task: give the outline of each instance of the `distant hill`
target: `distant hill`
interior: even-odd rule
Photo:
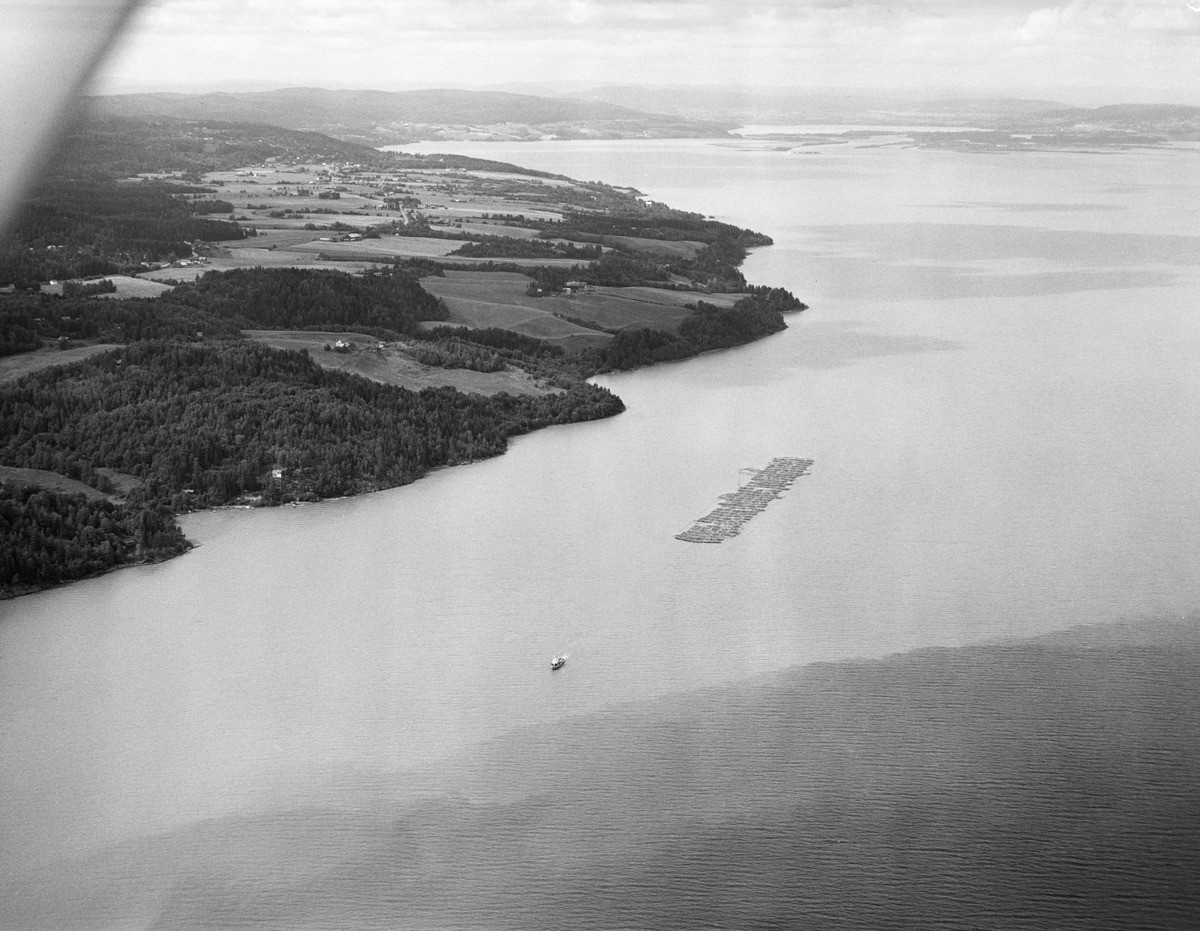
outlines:
[[[924,98],[916,95],[875,91],[810,91],[782,88],[729,87],[641,86],[611,85],[568,94],[569,99],[596,102],[623,101],[628,105],[690,118],[749,123],[825,123],[906,122],[914,119],[960,125],[977,122],[981,119],[997,119],[1066,106],[1056,101],[989,96]]]
[[[953,97],[921,102],[915,108],[923,112],[982,117],[1026,115],[1056,109],[1063,109],[1066,105],[1060,102],[1050,100],[1007,97]]]
[[[1174,104],[1120,104],[1088,108],[1059,108],[1042,112],[1039,116],[1044,119],[1065,122],[1073,121],[1117,125],[1139,126],[1150,123],[1200,124],[1200,107]]]
[[[211,120],[185,120],[161,117],[149,119],[94,115],[75,128],[67,140],[52,172],[53,176],[115,178],[144,173],[195,173],[238,168],[281,157],[296,161],[319,162],[350,162],[383,165],[388,156],[371,148],[313,132],[297,131],[269,125]]]
[[[1092,108],[1074,107],[1053,100],[996,95],[968,96],[941,96],[849,90],[837,92],[763,88],[610,85],[567,94],[567,99],[602,104],[619,100],[628,105],[668,113],[684,118],[717,120],[739,124],[857,124],[930,125],[942,127],[974,127],[1002,132],[1068,135],[1077,141],[1088,135],[1100,144],[1133,142],[1155,144],[1169,140],[1200,140],[1200,107],[1171,104],[1118,104]]]
[[[1200,107],[1170,104],[1121,104],[1089,108],[1066,108],[1049,110],[1015,119],[1009,127],[1037,133],[1068,133],[1085,134],[1136,135],[1141,138],[1157,138],[1161,140],[1200,140]]]
[[[508,171],[536,177],[556,178],[560,176],[490,160],[454,155],[421,155],[381,152],[367,145],[346,141],[316,132],[287,129],[272,125],[199,119],[189,120],[162,117],[141,119],[91,116],[70,132],[54,165],[47,171],[50,178],[109,180],[146,173],[180,173],[197,177],[205,172],[236,169],[273,160],[300,163],[350,163],[376,169],[431,167]]]
[[[608,85],[568,94],[567,99],[597,103],[624,101],[627,105],[690,119],[732,122],[737,124],[761,122],[787,123],[792,122],[824,122],[843,115],[848,110],[859,111],[870,108],[874,101],[858,97],[781,89],[715,86],[660,86]]]
[[[426,90],[398,92],[293,88],[266,92],[189,94],[165,93],[120,95],[90,98],[91,109],[97,116],[133,119],[165,118],[267,124],[293,130],[318,132],[344,140],[375,146],[386,144],[461,137],[538,138],[549,135],[567,138],[589,137],[602,138],[724,135],[729,125],[645,112],[612,103],[497,92],[454,90]]]

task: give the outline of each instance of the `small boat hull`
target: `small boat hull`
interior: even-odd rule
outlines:
[[[550,663],[550,667],[552,671],[556,671],[562,668],[566,662],[566,656],[555,656]]]

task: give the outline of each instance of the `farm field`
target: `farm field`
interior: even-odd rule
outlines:
[[[474,235],[500,236],[518,239],[532,239],[538,236],[539,230],[533,228],[508,225],[497,221],[481,220],[477,222],[466,221],[456,225],[455,230]]]
[[[679,272],[705,247],[704,242],[606,234],[627,227],[602,223],[596,232],[578,234],[591,254],[532,256],[511,240],[569,244],[569,237],[548,237],[557,224],[589,230],[588,214],[624,216],[639,195],[633,191],[501,170],[468,170],[452,165],[398,163],[394,168],[345,163],[290,163],[283,157],[236,170],[209,171],[196,180],[208,190],[191,188],[179,196],[220,202],[220,208],[205,213],[247,229],[247,238],[192,243],[193,255],[168,254],[159,266],[132,277],[115,276],[116,297],[153,297],[209,273],[242,268],[291,268],[360,274],[387,264],[416,260],[437,261],[446,274],[422,278],[422,287],[445,303],[451,326],[506,329],[553,343],[568,351],[605,346],[619,330],[643,327],[677,334],[697,299],[728,307],[737,295],[705,293],[713,283],[710,269],[694,282]],[[380,351],[327,354],[323,350],[324,338],[259,334],[255,337],[275,345],[313,349],[322,366],[354,371],[377,380],[413,387],[449,385],[483,393],[539,391],[532,381],[510,372],[486,374],[421,366],[394,345]],[[597,242],[615,260],[616,280],[666,280],[689,289],[676,291],[652,287],[565,286],[571,277],[587,278]],[[84,357],[90,346],[68,351],[44,350],[0,366],[0,378],[15,377],[27,370]],[[474,266],[490,262],[531,273],[455,270],[455,266]],[[474,240],[476,255],[451,255]],[[527,294],[534,276],[547,295]],[[178,184],[180,177],[159,176],[155,183]],[[655,226],[632,222],[627,228],[634,232]],[[47,293],[62,293],[58,284]]]
[[[171,286],[143,278],[124,275],[110,275],[102,277],[78,281],[82,284],[93,283],[103,280],[111,281],[116,288],[115,292],[104,293],[95,296],[107,299],[138,298],[149,298],[156,297],[165,292],[171,290]],[[63,294],[63,281],[42,286],[42,293],[51,294]]]
[[[672,258],[680,258],[687,259],[694,258],[699,251],[704,248],[704,243],[693,241],[672,241],[626,236],[603,236],[603,244],[607,246],[620,246],[624,248]]]
[[[294,251],[304,253],[322,253],[335,256],[348,255],[377,255],[384,259],[412,257],[428,257],[441,258],[464,244],[459,241],[433,238],[386,235],[380,238],[341,242],[325,242],[315,239],[291,247]]]
[[[517,172],[398,165],[394,173],[350,164],[289,164],[277,161],[239,170],[206,173],[202,181],[215,189],[214,196],[233,206],[229,219],[254,230],[256,237],[239,242],[216,243],[201,247],[202,261],[178,262],[144,275],[146,279],[188,281],[208,271],[244,267],[291,267],[360,273],[377,264],[415,258],[434,259],[446,266],[477,264],[488,257],[450,255],[465,244],[465,239],[441,239],[438,232],[526,240],[543,237],[539,221],[561,222],[573,210],[584,185],[564,179],[533,177]],[[582,346],[606,340],[602,331],[644,325],[675,331],[687,312],[682,306],[693,298],[663,291],[658,295],[606,288],[569,296],[557,295],[533,302],[524,299],[525,280],[516,288],[509,279],[451,278],[430,286],[450,304],[455,321],[470,326],[507,326],[526,334]],[[704,246],[703,242],[614,235],[585,239],[661,261],[693,259]],[[570,268],[587,263],[572,257],[495,256],[492,260],[513,266]],[[429,236],[396,235],[391,231],[414,227],[431,231]],[[573,324],[563,318],[589,321],[595,328]],[[571,239],[555,237],[546,242],[569,243]],[[672,276],[671,281],[685,284],[688,279]]]
[[[561,314],[568,314],[571,306],[568,299],[551,296],[540,298],[528,296],[526,292],[530,278],[516,273],[456,272],[447,270],[446,277],[429,276],[421,280],[422,286],[431,293],[443,299],[450,311],[449,326],[500,327],[555,343],[571,349],[606,343],[611,338],[609,334],[562,319]]]
[[[525,293],[530,279],[519,273],[447,272],[444,278],[432,277],[422,278],[422,287],[446,301],[452,315],[451,323],[476,327],[501,326],[541,338],[553,338],[547,332],[585,337],[595,343],[607,338],[605,334],[579,325],[567,319],[587,321],[608,330],[639,326],[676,333],[681,322],[691,313],[684,305],[700,299],[722,306],[730,306],[739,295],[706,295],[644,287],[617,288],[591,287],[579,294],[535,297]]]
[[[4,466],[0,466],[0,484],[37,486],[68,494],[82,493],[92,500],[108,500],[109,496],[85,483],[51,471]]]
[[[305,351],[323,368],[357,374],[372,380],[417,391],[430,387],[452,387],[462,392],[489,395],[500,393],[538,395],[554,393],[559,389],[540,387],[534,378],[518,369],[487,373],[463,369],[447,369],[424,365],[416,361],[405,352],[402,344],[387,343],[382,350],[378,349],[379,341],[371,335],[340,332],[248,330],[245,335],[274,348]],[[356,347],[348,352],[326,351],[324,346],[333,344],[338,340],[354,343]]]
[[[0,383],[13,381],[33,372],[58,365],[66,365],[118,347],[114,344],[93,344],[61,349],[55,346],[49,346],[29,352],[0,357]]]
[[[376,261],[321,260],[316,253],[308,253],[289,250],[231,249],[212,256],[207,262],[186,267],[170,266],[144,273],[139,277],[157,281],[191,281],[211,271],[224,271],[239,268],[294,268],[312,270],[332,270],[358,274],[378,265]]]
[[[260,234],[274,230],[299,232],[311,237],[335,222],[359,230],[366,230],[385,222],[396,219],[398,215],[381,212],[369,215],[361,213],[317,214],[306,212],[302,206],[289,202],[286,207],[297,211],[299,215],[280,217],[257,217],[252,221]]]

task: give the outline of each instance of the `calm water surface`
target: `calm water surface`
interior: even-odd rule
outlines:
[[[1146,640],[1146,623],[1193,617],[1200,605],[1200,322],[1200,155],[1191,150],[990,156],[842,144],[790,151],[751,141],[438,146],[640,189],[655,199],[764,231],[776,239],[744,266],[751,282],[784,285],[812,305],[781,334],[748,347],[602,380],[629,406],[614,420],[540,431],[495,460],[438,472],[404,489],[311,507],[195,514],[184,525],[197,550],[162,566],[133,570],[0,605],[0,865],[13,876],[5,927],[534,927],[553,920],[578,927],[785,926],[957,925],[979,911],[979,926],[1040,926],[1062,903],[1055,878],[1034,889],[1020,870],[1072,858],[1062,889],[1166,886],[1145,894],[1186,915],[1155,820],[1169,808],[1193,840],[1200,702],[1184,668],[1158,676],[1144,659],[1198,656],[1192,620]],[[723,546],[686,545],[673,537],[738,485],[740,471],[778,456],[813,458],[813,472]],[[967,645],[1132,618],[1119,645],[1033,640],[1025,652]],[[1037,831],[1056,811],[1070,822],[1051,844]],[[933,646],[960,649],[877,663],[885,655]],[[1121,864],[1137,855],[1147,871],[1129,878]],[[559,652],[570,661],[552,677],[546,661]],[[438,910],[446,889],[459,898],[456,910]],[[573,895],[569,921],[554,906]]]

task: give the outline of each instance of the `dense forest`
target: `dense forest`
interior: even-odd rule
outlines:
[[[159,298],[122,300],[18,294],[0,297],[0,357],[35,350],[45,342],[60,339],[112,343],[123,343],[174,336],[187,337],[236,337],[241,334],[238,324],[193,307]]]
[[[337,271],[249,268],[207,273],[190,284],[181,285],[158,300],[167,304],[182,305],[252,328],[286,329],[354,327],[390,331],[393,335],[412,332],[419,321],[445,320],[449,313],[442,302],[422,288],[416,275],[402,266],[357,276]]]
[[[139,270],[144,265],[193,255],[193,241],[240,240],[247,234],[236,223],[207,217],[214,212],[231,212],[233,205],[211,198],[196,199],[187,195],[213,192],[177,185],[148,182],[121,183],[113,180],[55,180],[42,185],[25,205],[11,231],[0,242],[0,285],[36,289],[39,282]]]
[[[660,204],[626,196],[620,199],[615,208],[607,214],[568,212],[561,221],[529,221],[540,226],[542,236],[587,241],[606,236],[634,237],[667,241],[694,241],[710,245],[720,240],[735,241],[746,247],[770,245],[773,241],[769,236]]]
[[[93,575],[125,565],[158,561],[184,552],[189,547],[170,510],[162,506],[133,507],[103,499],[92,499],[82,494],[68,494],[32,486],[0,485],[0,562],[0,597],[10,596]]]
[[[488,258],[564,258],[591,261],[601,258],[602,248],[598,245],[579,245],[568,242],[552,242],[541,239],[523,239],[493,236],[484,237],[477,236],[450,254],[458,256]]]
[[[46,341],[59,338],[122,343],[168,337],[237,337],[243,328],[360,330],[388,340],[416,331],[418,322],[447,319],[445,304],[420,287],[417,275],[422,269],[400,266],[361,276],[334,271],[259,268],[212,272],[153,299],[108,300],[85,297],[16,294],[0,297],[0,356],[33,350]]]
[[[493,456],[503,451],[508,438],[546,425],[607,417],[622,410],[621,401],[604,389],[578,382],[567,392],[536,397],[466,395],[449,388],[412,391],[321,368],[306,353],[275,350],[247,340],[202,343],[158,340],[135,343],[57,370],[44,370],[0,387],[0,464],[53,471],[95,485],[98,469],[107,468],[134,476],[142,483],[130,502],[161,504],[180,509],[225,504],[247,495],[261,495],[267,503],[350,494],[411,482],[432,467]]]
[[[587,351],[598,371],[623,370],[661,362],[689,358],[702,352],[742,345],[787,328],[782,313],[807,309],[805,305],[783,288],[753,287],[749,295],[739,300],[729,309],[702,302],[692,305],[693,313],[680,324],[679,336],[653,329],[620,330],[606,347]]]

